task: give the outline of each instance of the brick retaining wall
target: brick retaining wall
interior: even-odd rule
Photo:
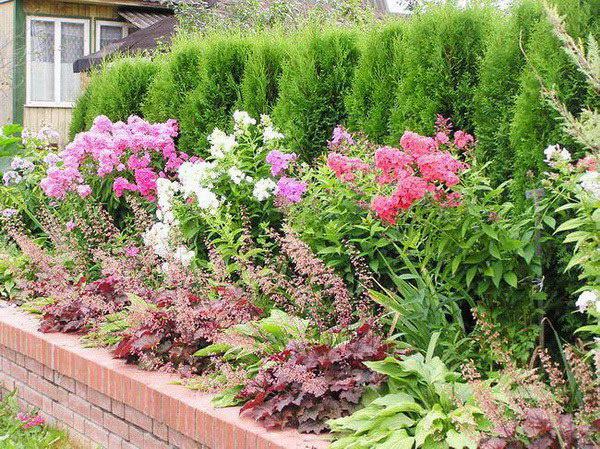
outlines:
[[[38,323],[36,319],[13,308],[0,308],[0,382],[4,392],[17,388],[20,402],[25,406],[37,407],[50,422],[68,430],[75,441],[84,447],[95,448],[99,445],[108,449],[325,449],[328,445],[324,438],[299,434],[294,431],[268,432],[253,420],[239,417],[239,408],[215,409],[210,404],[210,396],[192,391],[172,383],[178,380],[177,376],[162,373],[142,371],[112,358],[107,350],[82,348],[76,336],[61,334],[42,334],[37,331]]]

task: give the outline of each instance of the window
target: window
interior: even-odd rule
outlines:
[[[79,74],[73,72],[73,62],[89,53],[89,21],[82,19],[52,18],[39,17],[27,17],[26,59],[27,69],[27,106],[71,107],[80,92],[81,85],[81,79]]]
[[[96,51],[100,50],[109,44],[125,37],[129,34],[129,29],[128,25],[121,22],[111,21],[96,21]]]
[[[394,13],[405,14],[409,14],[411,10],[415,0],[386,0],[387,7],[389,12]]]

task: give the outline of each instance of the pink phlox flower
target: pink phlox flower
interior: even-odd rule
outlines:
[[[137,183],[137,189],[140,193],[140,194],[148,199],[154,198],[154,194],[156,191],[156,181],[159,175],[149,168],[143,168],[141,169],[135,170],[134,174],[136,185]]]
[[[474,139],[473,136],[461,130],[459,130],[454,133],[454,143],[458,149],[465,149],[474,143]]]
[[[406,131],[400,139],[400,145],[405,151],[405,152],[414,157],[418,157],[425,154],[435,151],[438,147],[437,142],[433,138],[420,135],[410,131]]]
[[[23,423],[23,428],[28,429],[39,426],[43,425],[45,423],[45,419],[40,415],[30,415],[23,412],[19,412],[16,416],[17,420]]]
[[[301,201],[302,196],[306,191],[308,186],[306,182],[300,181],[296,179],[287,177],[283,177],[278,180],[276,188],[275,195],[286,200],[291,203],[297,203]]]
[[[437,189],[434,193],[434,199],[440,207],[446,208],[459,207],[462,203],[462,195],[458,192],[447,192],[442,189]]]
[[[297,155],[294,153],[284,153],[278,150],[271,150],[267,155],[265,160],[271,167],[271,174],[274,176],[278,176],[284,173],[288,168],[291,163],[297,160]]]
[[[113,190],[116,197],[121,197],[125,191],[137,191],[138,187],[134,184],[130,183],[126,178],[121,177],[117,177],[113,183]]]
[[[334,128],[332,135],[332,139],[328,143],[328,147],[330,150],[334,150],[343,145],[351,146],[356,144],[350,133],[343,127],[344,126],[339,125]]]
[[[150,155],[147,153],[141,156],[135,155],[135,154],[130,156],[127,162],[127,167],[131,170],[137,170],[146,168],[150,165],[151,159]]]
[[[377,215],[380,219],[390,224],[395,224],[397,215],[399,210],[397,204],[397,203],[393,197],[379,195],[374,197],[371,203],[371,208]]]
[[[379,183],[384,184],[394,182],[412,173],[410,165],[413,161],[412,157],[398,149],[385,146],[376,150],[375,155],[375,167],[381,170],[382,174],[378,178]]]
[[[413,175],[409,175],[399,180],[393,196],[397,202],[399,209],[407,209],[411,207],[413,203],[421,199],[429,192],[433,190],[433,186],[431,185],[424,179]]]
[[[103,115],[98,115],[94,120],[91,129],[92,132],[110,132],[113,126],[113,124],[107,116]]]
[[[443,132],[437,132],[435,136],[435,140],[441,145],[445,145],[449,143],[450,140],[449,135]]]
[[[335,174],[337,178],[345,182],[350,182],[354,181],[357,172],[364,172],[370,170],[370,166],[358,158],[352,158],[336,152],[333,152],[328,155],[327,165]]]
[[[67,230],[70,231],[74,230],[77,226],[77,225],[73,220],[69,220],[65,225]]]
[[[78,194],[81,198],[84,198],[88,196],[92,193],[92,190],[90,186],[86,184],[81,184],[76,187],[76,190]]]
[[[438,181],[445,184],[450,187],[456,185],[460,180],[457,173],[467,167],[466,165],[454,158],[450,153],[438,151],[433,153],[422,155],[416,159],[420,174],[424,179],[430,182]]]

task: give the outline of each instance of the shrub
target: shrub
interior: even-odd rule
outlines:
[[[199,81],[199,76],[202,57],[205,48],[200,37],[192,35],[184,35],[175,40],[170,51],[161,64],[150,86],[142,108],[144,116],[150,121],[165,121],[171,118],[179,120],[181,111],[181,105],[187,94],[195,88]]]
[[[404,51],[402,37],[404,30],[406,26],[404,22],[391,22],[367,35],[361,44],[361,53],[352,84],[352,88],[345,100],[346,107],[348,114],[348,127],[353,130],[363,130],[371,139],[382,140],[388,135],[388,121],[394,102],[394,96],[389,93],[395,91],[402,75],[402,55]]]
[[[90,99],[92,95],[92,89],[95,82],[93,76],[90,84],[84,91],[77,100],[72,113],[69,131],[69,137],[71,141],[74,138],[76,134],[87,129],[86,119],[88,107],[90,107]]]
[[[230,115],[239,104],[241,97],[240,86],[248,53],[250,48],[248,40],[237,35],[217,35],[206,38],[206,52],[204,53],[196,88],[187,95],[180,109],[181,134],[179,143],[182,150],[193,154],[207,144],[206,136],[210,134],[215,127],[225,129],[229,122]]]
[[[147,92],[150,83],[157,70],[157,64],[147,58],[139,56],[119,59],[106,64],[92,79],[89,97],[85,114],[85,129],[89,128],[97,116],[105,115],[113,121],[125,120],[131,115],[142,115],[141,106]]]
[[[478,68],[485,46],[485,38],[490,29],[491,23],[499,18],[487,8],[470,8],[461,10],[446,5],[416,17],[408,24],[403,41],[404,52],[402,65],[403,75],[398,88],[395,107],[390,122],[390,131],[395,142],[407,128],[422,133],[432,132],[436,113],[452,118],[457,126],[468,131],[472,130],[473,101],[473,93],[478,81]]]
[[[525,64],[520,45],[526,45],[532,30],[541,15],[541,7],[535,2],[527,1],[515,7],[508,22],[499,21],[490,38],[480,67],[480,83],[475,92],[475,108],[473,118],[478,143],[477,156],[482,162],[491,162],[487,172],[494,186],[511,178],[514,167],[514,154],[510,142],[510,125],[513,114],[514,102],[520,86],[519,80]]]
[[[563,130],[557,113],[541,94],[540,78],[543,82],[544,86],[555,90],[558,98],[571,110],[577,111],[586,103],[587,86],[584,78],[570,59],[561,49],[560,41],[553,33],[551,25],[546,19],[538,23],[533,30],[526,49],[527,56],[530,66],[521,76],[521,87],[515,103],[514,116],[511,126],[510,141],[515,154],[513,194],[516,204],[524,204],[524,191],[538,185],[539,176],[545,169],[543,151],[548,145],[558,143],[568,146],[576,156],[581,156],[581,146],[577,145]],[[575,38],[583,37],[594,28],[593,2],[581,5],[579,1],[561,0],[558,5],[561,14],[567,14],[566,26],[569,32]]]
[[[252,116],[257,117],[262,114],[270,114],[279,94],[279,82],[282,72],[284,59],[289,51],[289,41],[280,35],[273,32],[257,37],[249,54],[241,83],[242,109],[248,112]]]
[[[309,161],[319,154],[335,125],[345,119],[346,115],[343,100],[350,86],[353,73],[358,57],[355,32],[348,30],[326,30],[321,32],[314,29],[310,29],[292,37],[296,49],[289,59],[285,62],[280,83],[280,96],[273,113],[276,121],[288,138],[292,148],[297,151],[303,159]]]

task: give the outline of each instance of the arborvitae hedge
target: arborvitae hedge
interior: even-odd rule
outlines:
[[[450,6],[444,6],[413,18],[407,26],[403,41],[404,51],[402,65],[403,75],[398,87],[395,108],[392,113],[390,128],[392,140],[396,141],[406,129],[424,133],[432,133],[436,114],[441,114],[452,119],[456,126],[468,130],[472,130],[473,100],[473,93],[478,81],[478,69],[485,47],[485,39],[491,28],[491,22],[498,19],[489,9],[475,8],[460,10]]]
[[[310,160],[323,151],[327,140],[336,124],[344,122],[346,115],[344,104],[344,98],[350,88],[354,70],[358,59],[358,52],[356,34],[353,30],[338,29],[321,31],[311,29],[291,38],[294,45],[294,51],[285,62],[281,79],[279,98],[273,113],[276,123],[287,136],[291,147],[300,153],[305,160]]]
[[[85,118],[84,122],[86,129],[90,127],[95,117],[99,115],[107,115],[112,121],[125,120],[131,115],[142,115],[142,104],[154,75],[157,70],[157,63],[143,57],[129,57],[116,60],[107,64],[91,80],[89,98],[86,104]]]
[[[542,6],[533,1],[527,1],[514,8],[508,21],[499,21],[490,37],[480,69],[480,82],[475,92],[475,111],[473,116],[475,132],[478,140],[477,155],[479,160],[491,162],[488,173],[494,184],[499,184],[511,178],[514,167],[514,153],[510,144],[510,131],[515,99],[519,89],[521,73],[526,63],[521,50],[521,45],[526,45],[532,30],[542,15]]]
[[[211,133],[216,126],[224,130],[231,122],[230,116],[241,101],[241,83],[248,54],[250,47],[249,40],[235,35],[231,36],[216,35],[206,42],[206,49],[201,60],[200,71],[197,86],[186,96],[180,109],[180,134],[179,145],[182,150],[195,154],[205,151],[207,147],[207,135]]]
[[[575,142],[565,134],[557,114],[541,93],[540,78],[546,87],[555,89],[560,99],[573,111],[577,111],[585,104],[587,88],[585,81],[570,58],[563,51],[560,43],[547,20],[542,20],[535,26],[526,48],[527,58],[530,64],[522,74],[519,94],[516,100],[513,120],[511,125],[510,142],[515,154],[513,191],[514,199],[517,203],[524,203],[524,193],[527,189],[537,187],[540,176],[547,168],[544,159],[543,150],[550,144],[561,143],[577,155],[579,149]],[[565,16],[568,32],[575,38],[583,37],[594,28],[594,15],[592,6],[589,2],[584,4],[577,0],[558,0],[557,5],[561,14]]]
[[[255,116],[272,111],[276,123],[287,136],[289,147],[308,161],[322,152],[334,126],[340,122],[365,132],[375,141],[394,143],[407,128],[424,134],[432,132],[436,113],[452,118],[456,126],[474,132],[479,142],[479,160],[490,161],[490,174],[495,183],[514,177],[513,190],[515,200],[522,201],[525,189],[536,185],[536,179],[545,168],[542,151],[549,143],[561,143],[577,154],[577,147],[564,134],[553,110],[540,95],[539,75],[575,113],[586,101],[586,88],[581,77],[561,48],[536,0],[526,0],[508,15],[483,7],[459,9],[447,5],[430,9],[409,19],[398,19],[361,29],[309,28],[289,34],[277,31],[259,32],[243,38],[235,33],[177,37],[169,54],[156,56],[154,62],[138,57],[114,61],[95,74],[73,112],[72,134],[88,128],[96,115],[104,114],[113,119],[126,119],[129,114],[142,114],[151,121],[179,119],[181,132],[179,143],[183,150],[195,153],[206,149],[206,136],[216,127],[227,128],[234,108],[245,109]],[[598,35],[597,14],[599,0],[554,0],[567,21],[570,34],[584,38],[590,31]],[[526,50],[528,63],[522,53],[521,46]]]
[[[200,66],[204,47],[202,40],[196,36],[182,36],[175,40],[169,53],[165,56],[164,61],[150,86],[142,108],[145,117],[149,120],[154,122],[165,121],[170,118],[180,119],[181,105],[186,95],[196,87],[199,81]]]
[[[388,124],[390,115],[395,99],[392,93],[396,92],[398,84],[402,75],[402,57],[404,48],[402,39],[405,23],[394,21],[366,36],[362,41],[360,47],[361,54],[356,68],[351,90],[345,100],[346,107],[348,114],[348,125],[350,129],[365,132],[373,141],[383,141],[388,133]]]
[[[268,33],[257,38],[248,56],[241,85],[241,108],[246,111],[252,116],[257,117],[261,114],[269,114],[278,98],[279,92],[279,81],[282,74],[284,60],[289,51],[289,41],[280,34]]]

